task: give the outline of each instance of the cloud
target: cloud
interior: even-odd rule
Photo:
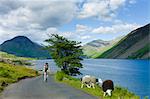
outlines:
[[[117,10],[117,9],[125,4],[126,0],[110,0],[109,4],[110,8],[112,11]]]
[[[107,21],[111,21],[114,17],[115,19],[118,9],[119,9],[123,6],[129,2],[126,1],[128,1],[132,2],[136,0],[87,0],[87,2],[85,2],[80,10],[79,15],[78,13],[78,18],[82,19],[92,17],[94,17],[100,20]]]
[[[7,0],[7,1],[2,0],[1,2],[0,0],[0,8],[3,8],[0,14],[0,23],[3,23],[0,25],[4,25],[4,26],[8,25],[8,24],[13,26],[14,27],[23,29],[22,28],[22,24],[24,28],[25,27],[30,27],[30,23],[31,24],[31,28],[40,28],[57,27],[64,24],[69,22],[74,18],[76,11],[76,4],[73,2],[54,1],[44,0],[37,0],[35,4],[35,1],[33,0],[15,0],[17,2],[12,2],[13,0]]]
[[[45,33],[47,35],[53,34],[57,34],[61,36],[63,36],[69,39],[75,40],[77,38],[77,34],[74,32],[65,31],[63,32],[54,27],[49,27],[51,28],[45,29],[47,30],[42,32]],[[46,38],[45,37],[45,39],[46,39]],[[43,38],[43,40],[44,40],[44,39]]]
[[[86,32],[90,30],[91,28],[85,25],[77,24],[76,27],[76,32]]]
[[[88,35],[84,35],[86,36],[83,36],[80,38],[84,40],[85,39],[90,39],[92,37]]]
[[[53,27],[57,28],[65,24],[70,22],[75,16],[77,8],[76,3],[77,2],[69,1],[65,2],[65,0],[59,1],[55,0],[49,1],[51,0],[0,0],[0,38],[1,38],[0,42],[11,38],[18,35],[23,35],[28,36],[34,40],[36,41],[39,40],[39,41],[43,40],[43,35],[44,37],[46,33],[44,33]]]
[[[19,35],[23,35],[28,37],[32,40],[36,42],[41,43],[48,37],[47,34],[57,33],[58,34],[66,37],[73,40],[87,42],[90,38],[91,40],[99,37],[99,33],[116,33],[124,31],[131,30],[135,27],[136,27],[136,24],[124,24],[119,20],[115,20],[115,23],[119,25],[113,25],[109,27],[103,26],[101,26],[97,28],[93,28],[88,25],[90,24],[85,22],[84,24],[77,23],[76,18],[80,18],[83,22],[85,18],[91,18],[98,19],[99,23],[101,20],[108,21],[109,21],[118,16],[116,14],[118,10],[119,9],[127,3],[132,3],[136,1],[134,0],[76,0],[59,0],[61,1],[55,0],[0,0],[0,44],[4,41]],[[73,20],[74,22],[74,18],[76,22],[75,29],[76,30],[66,31],[60,31],[59,28],[65,24],[67,24]]]
[[[129,0],[130,5],[131,4],[134,4],[138,1],[134,0]]]
[[[117,24],[110,26],[105,26],[107,27],[101,26],[92,30],[93,33],[104,34],[108,34],[112,33],[110,34],[115,33],[123,33],[121,32],[125,33],[126,31],[126,33],[131,31],[141,26],[137,24],[133,24],[123,23],[125,24],[121,23],[123,24]]]
[[[12,10],[14,10],[20,7],[21,5],[21,3],[16,1],[17,0],[0,0],[0,14],[7,14],[8,13]]]

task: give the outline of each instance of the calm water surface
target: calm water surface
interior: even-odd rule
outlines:
[[[142,96],[140,97],[146,96],[150,96],[150,83],[149,79],[150,79],[149,73],[150,69],[150,61],[148,60],[130,60],[112,59],[84,59],[86,60],[82,61],[84,69],[83,67],[81,70],[81,72],[84,74],[81,76],[88,74],[93,75],[102,79],[103,81],[107,79],[110,79],[114,81],[115,85],[118,85],[126,88],[138,95]],[[45,62],[48,62],[50,66],[51,71],[55,72],[55,71],[59,69],[57,67],[53,61],[54,60],[36,60],[38,61],[33,61],[33,62],[38,70],[42,69]]]

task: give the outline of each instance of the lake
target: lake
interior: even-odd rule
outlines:
[[[82,76],[87,74],[96,76],[97,77],[102,79],[103,81],[109,79],[113,80],[115,85],[117,85],[126,88],[132,92],[133,92],[138,95],[142,97],[140,98],[143,98],[143,96],[150,96],[150,83],[149,79],[150,79],[149,73],[150,69],[149,67],[150,65],[150,61],[148,60],[136,60],[118,59],[85,59],[82,61],[84,69],[83,67],[81,70],[81,71],[83,74]],[[54,71],[58,70],[58,69],[53,60],[36,60],[38,61],[33,61],[36,67],[36,69],[41,70],[43,67],[44,63],[48,62],[50,66],[51,71],[56,72]]]

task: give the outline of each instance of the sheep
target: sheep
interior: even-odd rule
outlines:
[[[114,85],[112,80],[105,80],[102,84],[102,90],[104,91],[104,95],[105,97],[107,93],[110,97],[111,95],[111,93],[114,89]]]
[[[89,88],[93,87],[95,90],[95,85],[96,83],[100,85],[98,86],[101,86],[104,93],[104,95],[105,97],[107,93],[110,97],[111,95],[111,93],[114,89],[114,85],[112,80],[105,80],[103,83],[102,79],[94,77],[95,76],[86,75],[85,76],[81,78],[81,83],[82,81],[81,86],[82,89],[85,84],[88,88]]]
[[[100,83],[101,81],[101,79],[97,79],[96,77],[88,75],[84,75],[86,76],[82,77],[81,81],[82,81],[81,87],[82,89],[85,84],[88,88],[89,88],[93,87],[95,90],[95,85],[96,83]]]
[[[89,88],[90,88],[89,83],[90,85],[90,75],[87,75],[81,78],[82,85],[81,83],[81,88],[83,88],[84,84]]]

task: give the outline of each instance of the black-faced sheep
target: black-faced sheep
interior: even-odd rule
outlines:
[[[105,97],[107,93],[110,97],[111,95],[111,93],[114,89],[114,85],[112,80],[105,80],[102,84],[102,90],[104,91],[104,95]]]
[[[96,77],[88,75],[84,75],[86,76],[82,77],[81,82],[82,82],[81,87],[82,89],[85,84],[87,86],[85,87],[91,88],[91,87],[95,89],[95,84],[99,82],[100,81],[102,80],[101,79],[97,79]],[[102,82],[100,82],[100,83],[101,83]]]

